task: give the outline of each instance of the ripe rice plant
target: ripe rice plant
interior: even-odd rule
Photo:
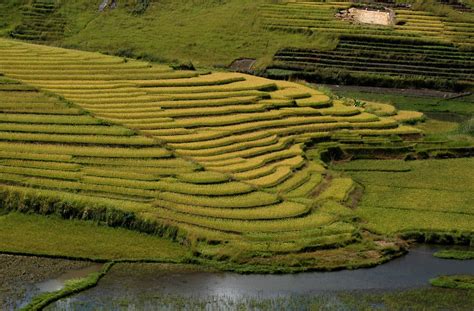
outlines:
[[[81,168],[81,166],[75,163],[52,162],[46,161],[36,161],[22,160],[18,160],[19,156],[18,158],[15,154],[15,159],[5,160],[0,160],[0,164],[3,165],[13,167],[33,168],[44,169],[48,169],[64,171],[79,171]]]
[[[104,122],[89,116],[53,116],[49,114],[44,115],[34,114],[14,114],[2,113],[0,116],[0,122],[17,123],[57,124],[66,124],[89,125],[94,125],[101,124]]]
[[[240,233],[249,232],[280,232],[302,230],[324,226],[329,224],[334,221],[335,217],[328,214],[314,212],[305,217],[276,220],[257,220],[253,221],[224,219],[212,218],[185,214],[159,208],[156,209],[161,217],[169,220],[203,226],[207,228],[228,232]]]
[[[241,208],[237,209],[217,208],[196,206],[174,203],[173,202],[157,200],[153,204],[159,207],[172,210],[177,212],[214,218],[221,218],[241,220],[268,220],[290,218],[302,216],[309,212],[309,208],[305,205],[288,201],[263,207],[246,209]]]
[[[162,200],[181,204],[203,206],[203,207],[224,208],[248,208],[272,205],[282,201],[275,195],[263,192],[254,191],[246,194],[231,196],[212,197],[199,195],[191,195],[167,192],[162,192],[158,194],[158,198]]]
[[[14,174],[28,176],[45,177],[55,179],[73,180],[77,180],[80,178],[81,174],[77,172],[65,171],[60,170],[42,169],[35,168],[17,167],[13,167],[0,165],[0,173]]]
[[[350,178],[335,178],[331,180],[329,187],[318,196],[318,199],[322,200],[329,199],[334,200],[339,202],[343,202],[347,200],[348,196],[355,187],[353,180]]]
[[[215,184],[227,182],[231,180],[231,178],[229,175],[217,172],[207,171],[202,171],[200,172],[195,172],[183,174],[178,175],[177,177],[180,181],[188,183],[197,184]]]
[[[170,152],[165,149],[153,147],[147,148],[139,148],[135,149],[114,147],[113,148],[101,147],[78,146],[70,145],[59,145],[24,143],[12,143],[0,142],[0,148],[5,151],[16,152],[28,152],[42,154],[64,155],[88,157],[101,157],[106,156],[110,158],[167,158],[171,156]]]
[[[64,125],[58,125],[50,126],[52,125],[32,124],[6,123],[0,123],[0,131],[9,132],[41,133],[62,134],[72,134],[81,135],[85,134],[90,135],[100,135],[123,136],[131,136],[135,134],[132,130],[121,127],[115,126],[94,126]]]
[[[124,136],[114,136],[84,135],[68,135],[54,134],[32,133],[17,133],[0,131],[0,141],[15,141],[28,142],[63,143],[80,144],[103,145],[116,145],[139,146],[151,146],[156,145],[156,142],[152,139],[146,137],[130,136],[132,137]]]

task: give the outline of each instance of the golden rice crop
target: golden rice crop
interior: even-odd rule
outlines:
[[[229,175],[217,172],[207,171],[197,171],[199,172],[194,172],[182,174],[177,175],[177,179],[183,182],[195,184],[211,184],[222,183],[230,181],[231,177]]]
[[[72,162],[72,156],[68,155],[50,154],[45,154],[31,153],[26,150],[22,152],[9,151],[5,151],[1,150],[0,153],[0,159],[8,159],[29,160],[44,161],[67,162]]]
[[[213,167],[211,162],[205,166],[216,170],[216,171],[233,173],[246,171],[254,169],[265,165],[269,162],[276,161],[303,154],[301,148],[299,145],[295,145],[287,149],[278,151],[264,154],[253,158],[247,159],[243,162],[220,167],[220,166]]]
[[[184,214],[164,209],[157,208],[157,211],[160,218],[197,225],[226,232],[235,232],[239,233],[256,232],[280,232],[300,230],[304,230],[310,228],[320,227],[329,224],[335,220],[334,216],[324,213],[314,212],[305,217],[294,218],[274,220],[256,220],[252,221],[240,220],[221,219]]]
[[[298,187],[288,192],[287,195],[289,197],[305,197],[309,195],[322,181],[322,175],[319,173],[312,173],[311,176],[308,181],[304,183]]]
[[[112,166],[108,167],[101,166],[100,168],[94,167],[87,167],[81,170],[84,175],[102,177],[109,177],[123,179],[131,180],[148,181],[155,181],[159,179],[155,175],[135,172],[127,168],[118,170],[116,166]]]
[[[0,165],[19,167],[31,168],[46,169],[54,170],[71,171],[79,171],[81,167],[80,165],[73,163],[56,162],[42,161],[20,160],[17,158],[13,159],[5,160],[0,160]],[[2,157],[0,153],[0,158]]]
[[[276,168],[274,173],[254,179],[248,180],[248,182],[258,186],[259,187],[271,187],[276,185],[282,182],[287,179],[291,176],[292,172],[291,168],[287,166],[281,166],[283,167],[278,167]]]
[[[162,140],[168,143],[196,142],[205,141],[213,139],[218,139],[224,137],[230,136],[230,133],[222,130],[209,130],[203,129],[205,130],[200,130],[194,133],[183,135],[179,135],[174,137],[172,136],[160,136],[160,140]],[[153,135],[155,131],[151,130],[147,130],[142,132]]]
[[[406,123],[423,121],[425,118],[423,113],[415,111],[405,111],[403,110],[398,112],[396,115],[392,116],[393,119],[399,122],[403,122]]]
[[[131,136],[135,133],[131,130],[123,127],[115,126],[97,126],[89,125],[91,126],[69,125],[55,125],[33,124],[4,123],[0,123],[0,131],[15,132],[43,133],[66,134],[78,134],[101,135],[124,136]]]
[[[236,195],[245,194],[253,191],[255,189],[251,186],[243,183],[232,181],[226,183],[214,184],[202,184],[182,183],[182,182],[166,180],[152,181],[125,179],[115,177],[83,176],[82,180],[85,182],[90,183],[107,185],[152,190],[156,190],[193,195],[220,196]],[[106,175],[104,171],[102,175]]]
[[[317,198],[321,200],[329,199],[342,202],[346,200],[351,191],[354,189],[355,185],[351,178],[335,178],[331,180],[329,187],[322,192]]]
[[[302,204],[287,201],[263,207],[246,209],[229,209],[206,207],[197,206],[174,203],[169,201],[155,200],[154,205],[164,208],[187,214],[203,216],[215,218],[240,219],[241,220],[261,220],[278,219],[302,216],[303,215],[309,212],[309,208]]]
[[[5,173],[21,175],[28,176],[45,177],[53,179],[76,180],[80,178],[81,174],[77,172],[66,171],[60,170],[42,169],[22,167],[8,166],[0,165],[0,171],[2,174]]]
[[[148,170],[153,169],[166,168],[178,170],[183,169],[192,171],[198,168],[198,165],[192,162],[179,158],[170,158],[156,159],[144,157],[140,158],[114,157],[108,157],[105,152],[102,157],[98,156],[99,157],[75,156],[73,160],[77,163],[94,165],[103,166],[123,166],[127,168],[131,168],[135,167],[148,172]]]
[[[246,194],[229,196],[224,196],[214,197],[198,195],[191,195],[168,192],[162,192],[158,194],[158,198],[162,200],[181,204],[194,205],[206,207],[223,208],[248,208],[264,206],[275,204],[281,202],[280,198],[273,194],[259,191],[255,191]]]
[[[231,85],[200,86],[180,87],[161,87],[159,88],[145,87],[142,88],[150,94],[167,94],[165,95],[174,94],[188,94],[199,93],[222,92],[229,92],[252,91],[256,91],[260,90],[262,91],[275,89],[276,85],[272,82],[262,81],[258,83],[254,83],[246,80],[246,81],[232,83]]]
[[[157,77],[155,81],[144,81],[136,83],[140,87],[152,87],[156,88],[165,87],[187,87],[200,86],[223,85],[230,84],[236,82],[245,81],[245,78],[239,75],[235,75],[233,76],[227,73],[215,73],[207,75],[197,76],[196,72],[190,72],[195,74],[195,78],[181,79],[176,78],[168,80],[157,80],[164,78]]]
[[[105,117],[127,119],[133,118],[136,119],[146,119],[151,117],[174,118],[180,118],[200,116],[214,116],[244,113],[253,113],[266,111],[265,105],[259,104],[241,104],[237,105],[223,106],[215,107],[193,108],[165,109],[157,108],[130,108],[117,112],[115,109],[111,111],[110,110],[106,111],[102,109],[94,109],[93,112]]]
[[[14,114],[2,113],[0,116],[0,122],[19,123],[31,123],[54,124],[73,124],[92,125],[104,123],[100,120],[89,116],[84,115],[78,116],[59,116],[47,114],[42,115],[36,114]]]
[[[292,169],[296,169],[301,166],[305,164],[305,160],[299,155],[292,157],[278,160],[270,163],[261,167],[251,170],[236,173],[232,174],[236,179],[243,180],[248,180],[255,179],[269,175],[275,173],[277,167],[286,166]]]
[[[242,148],[239,150],[231,152],[231,151],[215,155],[201,155],[203,156],[194,155],[193,159],[202,163],[207,162],[219,161],[232,158],[239,158],[237,157],[245,158],[249,158],[256,157],[260,155],[282,150],[287,148],[291,144],[292,140],[287,138],[283,138],[278,140],[270,141],[266,145],[258,146],[254,147],[250,146],[247,148]]]
[[[126,136],[78,135],[47,134],[41,133],[23,133],[3,132],[0,132],[0,140],[9,141],[39,142],[69,143],[76,144],[89,144],[112,145],[124,145],[135,146],[156,145],[156,142],[152,139],[146,137],[136,136]]]
[[[137,148],[135,149],[131,148],[109,147],[111,148],[103,147],[82,146],[60,145],[37,144],[29,143],[12,143],[0,142],[0,150],[14,152],[22,152],[46,154],[69,155],[75,156],[94,157],[126,158],[166,158],[171,156],[170,152],[165,149],[153,147],[147,148]]]
[[[397,110],[393,105],[375,102],[363,102],[365,103],[364,107],[367,112],[372,113],[378,116],[392,116],[396,114],[397,114]]]
[[[331,98],[326,95],[322,94],[320,95],[313,95],[310,97],[296,100],[297,105],[301,107],[313,107],[317,108],[321,107],[325,107],[331,104]]]
[[[172,143],[167,144],[173,148],[183,150],[198,150],[202,148],[207,149],[213,148],[224,147],[233,144],[245,142],[249,142],[255,140],[259,140],[270,136],[272,136],[264,131],[260,131],[256,132],[253,132],[240,135],[233,135],[215,139],[211,139],[207,141],[192,142]]]
[[[340,234],[347,233],[354,233],[357,229],[351,224],[346,222],[338,221],[328,225],[320,227],[310,228],[303,230],[299,230],[284,232],[254,232],[244,233],[244,236],[248,239],[252,241],[273,241],[277,240],[282,241],[294,241],[306,238],[322,237],[330,235]],[[347,207],[346,209],[350,211]]]
[[[243,150],[247,150],[250,148],[261,147],[270,145],[274,144],[278,142],[277,136],[271,136],[267,137],[261,139],[245,142],[238,143],[215,148],[203,148],[199,150],[179,150],[179,154],[181,155],[195,157],[202,157],[213,156],[231,153],[236,152]],[[240,154],[235,156],[241,156]]]

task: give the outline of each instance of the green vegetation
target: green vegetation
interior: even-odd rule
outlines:
[[[474,290],[474,276],[472,275],[451,275],[449,276],[443,276],[433,279],[430,280],[431,285],[438,287],[458,289],[473,290]]]
[[[405,240],[474,245],[474,222],[473,95],[445,99],[345,89],[336,96],[324,89],[315,89],[298,79],[350,84],[466,90],[473,88],[473,14],[431,1],[413,1],[412,9],[396,9],[397,24],[389,26],[362,25],[336,19],[336,13],[353,5],[350,1],[207,1],[201,0],[127,1],[123,6],[97,13],[97,4],[89,1],[10,0],[0,2],[0,36],[112,54],[117,56],[24,43],[0,38],[0,252],[108,262],[101,272],[67,283],[64,289],[36,297],[24,310],[39,310],[52,302],[96,285],[113,263],[122,261],[189,262],[245,273],[270,273],[369,267],[405,253]],[[452,308],[472,297],[472,290],[460,298],[456,290],[427,290],[378,295],[338,296],[339,301],[367,310],[377,303],[391,309],[426,309],[426,298]],[[297,79],[280,81],[240,73],[210,72],[203,67],[223,67],[242,56],[258,59],[255,69],[264,77]],[[431,280],[432,286],[473,290],[473,276],[446,276]],[[442,258],[473,259],[473,253],[450,250],[435,255]],[[306,304],[318,309],[320,301],[312,300]]]
[[[0,252],[5,252],[21,254],[37,254],[68,258],[86,258],[104,261],[126,259],[134,260],[183,261],[188,255],[186,248],[170,241],[159,237],[140,233],[120,228],[111,228],[92,221],[66,220],[51,216],[27,215],[15,213],[0,216],[0,234],[2,238],[0,242]]]
[[[333,51],[323,51],[316,46],[309,49],[296,46],[289,46],[279,51],[275,56],[272,64],[267,67],[266,74],[271,77],[292,77],[328,83],[387,86],[392,87],[473,88],[472,76],[473,24],[472,12],[458,12],[435,1],[407,1],[414,2],[412,9],[402,8],[395,8],[395,25],[363,25],[334,17],[338,11],[354,6],[352,1],[338,2],[334,1],[312,2],[297,1],[283,4],[270,4],[262,6],[262,23],[267,29],[283,32],[296,32],[308,34],[331,34],[339,38],[339,42]]]
[[[340,10],[360,5],[350,1],[273,1],[267,0],[195,1],[187,0],[171,1],[121,1],[117,8],[99,12],[97,3],[86,1],[10,0],[0,6],[6,16],[0,27],[0,33],[18,38],[136,58],[176,64],[175,68],[193,69],[194,65],[208,67],[227,67],[233,60],[241,58],[256,58],[257,62],[253,69],[270,77],[292,77],[310,79],[318,82],[409,87],[454,88],[472,88],[473,12],[468,10],[460,12],[454,7],[443,5],[436,1],[403,1],[412,4],[412,8],[395,8],[396,24],[386,26],[355,23],[335,17]],[[380,6],[369,1],[368,6]]]
[[[474,259],[474,251],[468,251],[462,250],[451,249],[447,250],[443,250],[437,252],[433,255],[439,258],[448,259],[466,260],[470,260]]]
[[[65,24],[65,18],[56,12],[57,8],[57,4],[53,1],[49,0],[32,0],[30,3],[22,7],[22,22],[13,29],[10,34],[13,38],[25,40],[38,41],[54,41],[60,39],[63,35]]]
[[[260,26],[259,6],[266,1],[235,0],[229,1],[194,1],[182,0],[178,1],[166,0],[152,3],[143,15],[130,14],[128,8],[120,6],[116,9],[103,14],[97,13],[97,4],[86,1],[64,2],[59,11],[67,16],[69,29],[62,43],[67,46],[103,51],[128,57],[133,56],[158,61],[184,63],[191,61],[197,66],[220,65],[228,65],[235,59],[243,56],[269,60],[277,50],[285,46],[311,46],[330,47],[335,44],[331,36],[308,36],[304,34],[278,33],[268,31]],[[122,27],[128,29],[127,33],[116,28],[118,19]],[[154,40],[149,40],[149,32],[153,33]],[[103,40],[103,34],[107,34],[107,40]],[[88,44],[83,44],[85,38]],[[179,35],[175,35],[178,29]]]
[[[376,132],[383,136],[418,135],[420,130],[398,123],[420,119],[420,115],[401,111],[378,115],[372,113],[375,106],[355,107],[350,101],[334,100],[326,94],[301,84],[272,80],[236,73],[203,73],[174,70],[166,66],[91,53],[26,44],[1,39],[0,65],[7,77],[15,78],[0,84],[1,95],[9,109],[1,121],[5,129],[0,158],[1,199],[6,210],[49,214],[96,221],[163,236],[190,246],[193,252],[206,260],[232,258],[233,264],[219,265],[223,268],[247,271],[299,270],[375,264],[402,252],[399,242],[391,239],[385,244],[374,244],[354,220],[355,213],[346,207],[356,186],[351,179],[332,175],[320,164],[306,160],[303,148],[314,139],[341,139],[347,131],[356,130],[362,142]],[[329,248],[338,262],[318,261],[305,251]],[[34,104],[35,113],[25,113],[23,103]],[[261,261],[253,259],[260,254],[269,256]],[[23,90],[21,82],[31,85]],[[269,259],[278,254],[276,262]]]
[[[385,234],[391,234],[403,232],[450,232],[455,236],[460,233],[467,233],[467,239],[472,241],[474,214],[471,203],[474,199],[472,195],[474,181],[471,172],[474,168],[474,161],[470,158],[464,159],[432,160],[405,162],[407,161],[397,161],[403,170],[393,170],[394,161],[362,161],[362,168],[372,162],[375,169],[363,171],[359,170],[351,170],[351,167],[358,167],[358,160],[342,166],[340,169],[348,168],[347,172],[358,182],[364,186],[365,192],[358,209],[357,214],[367,221],[366,226],[372,230]],[[384,167],[385,162],[389,165]]]

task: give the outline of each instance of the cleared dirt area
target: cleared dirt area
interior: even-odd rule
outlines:
[[[356,23],[368,24],[389,26],[394,24],[395,18],[395,13],[391,10],[373,10],[368,8],[364,9],[350,8],[350,9],[339,12],[336,17]]]

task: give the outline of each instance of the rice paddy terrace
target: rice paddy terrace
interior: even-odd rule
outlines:
[[[397,87],[411,87],[458,90],[474,88],[474,13],[468,6],[473,2],[439,1],[418,2],[412,1],[378,1],[303,1],[231,0],[208,5],[204,2],[187,1],[148,1],[144,2],[120,1],[116,9],[98,13],[98,5],[89,1],[10,0],[0,4],[0,30],[0,34],[24,40],[50,43],[87,50],[102,51],[112,54],[157,60],[167,63],[186,63],[192,60],[195,66],[228,66],[234,59],[245,58],[257,59],[254,68],[268,78],[301,78],[320,83],[329,83]],[[387,7],[394,12],[389,24],[369,24],[342,17],[340,13],[354,7],[371,12]],[[117,23],[128,30],[118,31]],[[132,3],[139,5],[134,9]]]
[[[29,6],[22,7],[22,15],[21,24],[15,27],[15,29],[11,32],[10,36],[17,39],[40,42],[45,41],[54,41],[59,40],[63,36],[65,25],[65,19],[57,11],[57,4],[55,1],[47,0],[33,0]]]
[[[188,245],[200,260],[219,259],[254,267],[258,270],[297,270],[367,265],[382,261],[399,249],[396,240],[376,236],[364,230],[350,207],[356,185],[351,178],[328,169],[319,157],[331,146],[340,146],[344,151],[370,147],[376,149],[387,145],[408,148],[399,137],[419,135],[419,130],[401,123],[422,118],[420,113],[398,111],[391,106],[373,103],[358,107],[351,101],[335,100],[316,90],[300,84],[272,80],[236,73],[213,73],[172,70],[167,66],[93,53],[42,46],[1,39],[0,46],[0,112],[0,195],[3,206],[8,210],[32,211],[42,214],[56,213],[65,218],[93,219],[124,227],[161,235]]]
[[[474,81],[474,14],[469,12],[444,14],[423,10],[394,7],[395,19],[394,25],[369,25],[336,18],[336,13],[355,4],[348,1],[339,2],[333,1],[298,1],[285,4],[268,4],[261,7],[261,17],[265,28],[275,31],[334,34],[341,39],[335,50],[291,48],[283,48],[274,56],[274,63],[268,67],[268,74],[274,77],[292,75],[330,83],[342,83],[393,86],[414,86],[440,88],[472,88]]]

